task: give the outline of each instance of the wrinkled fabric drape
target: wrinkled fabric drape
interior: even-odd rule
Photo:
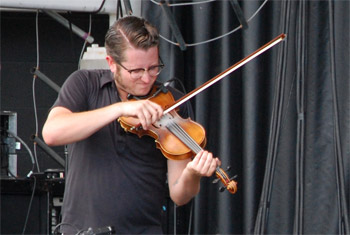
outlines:
[[[349,201],[350,115],[349,25],[350,1],[238,1],[248,25],[248,29],[240,29],[221,38],[209,42],[205,41],[227,33],[241,25],[229,1],[204,1],[200,4],[169,7],[186,44],[186,50],[180,50],[164,11],[155,2],[142,1],[142,15],[159,28],[162,35],[160,53],[166,68],[159,79],[165,81],[175,77],[182,81],[187,91],[191,91],[251,53],[281,33],[287,33],[286,40],[258,57],[201,93],[191,100],[195,113],[195,120],[206,128],[208,141],[206,148],[221,159],[223,168],[231,165],[230,176],[237,175],[238,192],[233,195],[227,192],[217,192],[220,185],[212,184],[213,177],[202,179],[200,194],[193,200],[193,215],[189,221],[191,234],[220,234],[265,233],[284,234],[288,233],[323,234],[349,234]],[[173,5],[184,1],[168,1]]]

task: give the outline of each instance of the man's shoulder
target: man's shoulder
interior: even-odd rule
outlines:
[[[89,83],[89,84],[93,83],[97,85],[102,86],[113,81],[113,75],[111,71],[107,69],[81,69],[83,70],[78,70],[74,72],[70,75],[71,80],[79,80],[83,83]]]
[[[74,72],[73,74],[86,76],[87,77],[101,77],[105,76],[110,77],[111,75],[111,71],[108,69],[82,69]]]

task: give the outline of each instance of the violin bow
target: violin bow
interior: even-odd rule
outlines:
[[[230,74],[250,61],[271,48],[285,39],[286,35],[282,33],[278,36],[255,51],[249,55],[227,69],[206,82],[202,85],[176,101],[176,102],[165,110],[164,110],[163,114],[167,114],[168,113],[179,106],[198,94],[228,75]]]

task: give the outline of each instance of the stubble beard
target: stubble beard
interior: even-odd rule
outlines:
[[[124,92],[128,94],[129,94],[128,88],[123,82],[123,80],[119,71],[115,73],[114,74],[114,81],[117,87],[119,93]],[[121,96],[121,94],[118,95]]]

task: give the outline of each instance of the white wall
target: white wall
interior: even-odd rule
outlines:
[[[103,1],[101,0],[40,0],[1,0],[0,3],[1,10],[38,10],[36,9],[59,11],[67,11],[90,12],[97,11],[100,7]],[[101,13],[115,15],[116,11],[117,1],[115,0],[106,0],[100,12]],[[133,11],[133,15],[140,16],[141,12],[141,4],[142,0],[129,0]],[[124,0],[121,0],[122,6],[124,6]]]

